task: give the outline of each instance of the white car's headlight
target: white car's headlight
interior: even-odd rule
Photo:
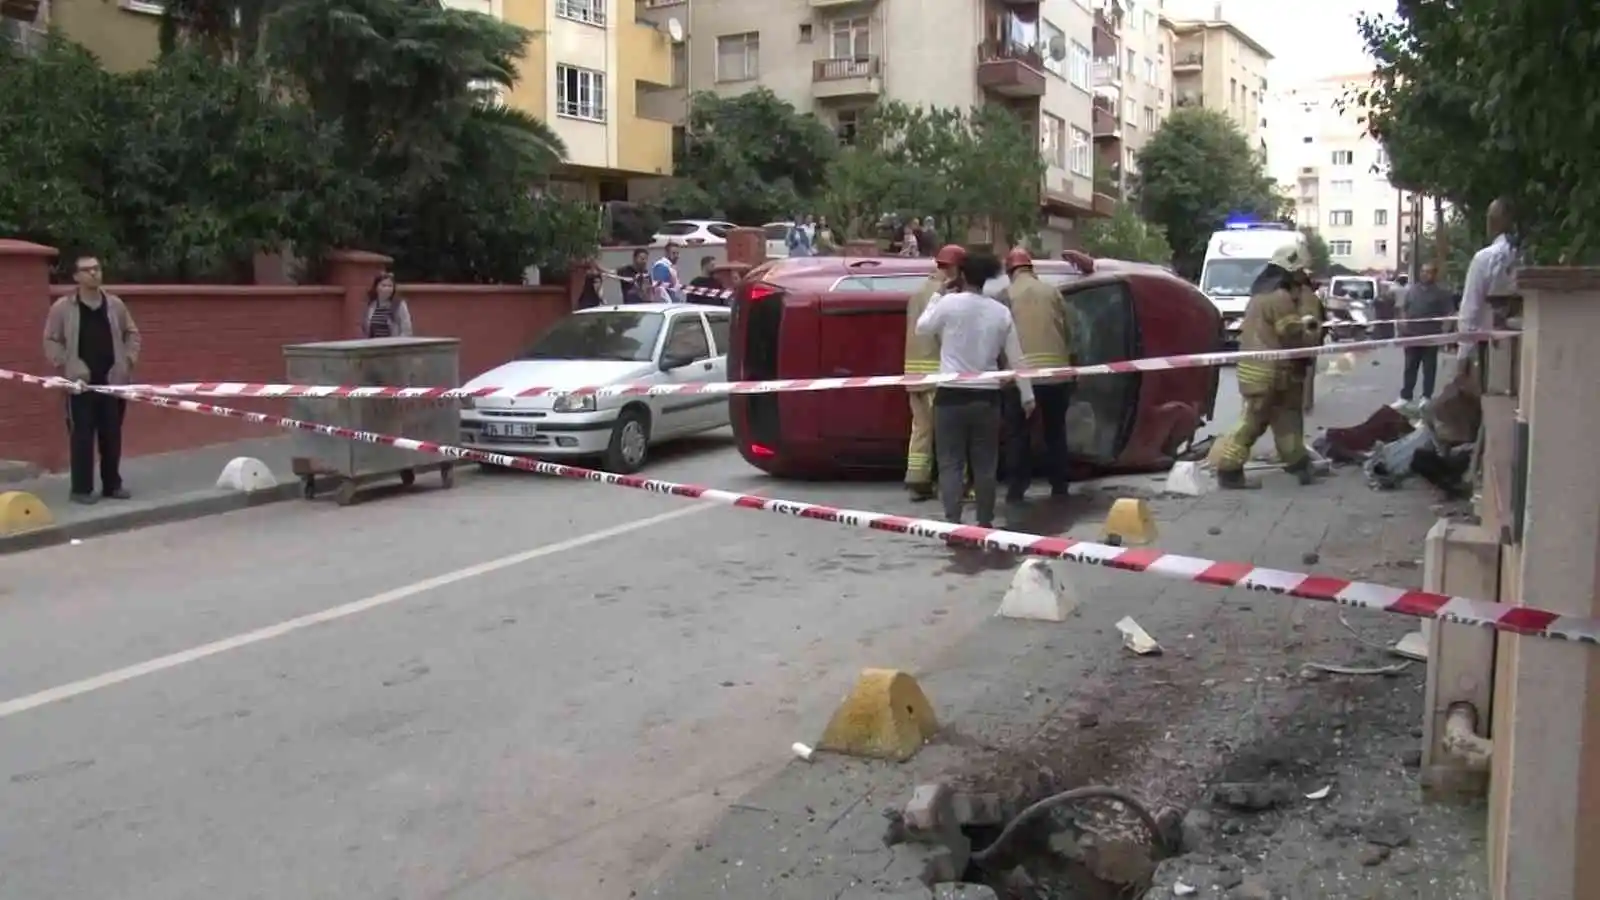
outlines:
[[[552,409],[557,412],[583,412],[594,411],[597,407],[597,397],[591,394],[587,395],[557,394],[554,399]]]
[[[463,410],[470,410],[475,409],[475,399],[471,397],[459,397],[460,407]]]

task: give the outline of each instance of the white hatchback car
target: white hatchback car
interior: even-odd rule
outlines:
[[[725,381],[731,311],[725,308],[695,304],[632,304],[591,308],[568,315],[516,359],[470,380],[464,388],[500,387],[512,392],[542,385],[558,391],[526,398],[492,397],[464,401],[461,417],[461,444],[470,448],[513,455],[578,458],[600,457],[605,469],[626,475],[645,465],[650,447],[668,440],[729,425],[728,395],[677,394],[603,397],[558,393],[562,389],[632,383],[675,384]]]
[[[650,246],[654,248],[666,247],[670,243],[675,243],[685,246],[714,246],[725,245],[727,234],[736,226],[731,223],[715,220],[677,220],[664,223],[652,237]]]

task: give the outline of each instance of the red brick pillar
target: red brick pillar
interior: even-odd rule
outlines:
[[[20,241],[0,239],[0,368],[46,376],[56,374],[44,358],[42,344],[44,319],[50,303],[50,269],[58,254],[54,248]],[[62,393],[12,381],[0,380],[0,460],[20,460],[52,470],[65,466],[66,454]]]
[[[762,264],[766,259],[766,241],[764,229],[740,227],[730,230],[726,238],[726,254],[728,263],[741,263],[752,267]]]
[[[367,297],[374,281],[379,274],[388,270],[393,261],[391,257],[371,252],[350,250],[338,250],[330,252],[325,260],[326,271],[324,279],[328,285],[342,288],[344,292],[343,317],[346,338],[358,338],[362,335]]]
[[[853,240],[845,242],[844,249],[844,255],[848,257],[879,257],[879,249],[876,241],[868,240]]]

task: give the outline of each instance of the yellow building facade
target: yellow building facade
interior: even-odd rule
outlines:
[[[592,202],[629,200],[630,187],[642,179],[666,178],[672,174],[672,123],[640,116],[640,98],[654,91],[669,91],[672,80],[672,40],[655,25],[636,20],[634,0],[477,0],[479,10],[534,32],[517,86],[504,100],[510,105],[545,120],[567,145],[567,164],[554,176],[566,193]],[[474,0],[453,0],[453,4],[467,9]]]

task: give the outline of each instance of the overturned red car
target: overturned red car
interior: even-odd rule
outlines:
[[[810,257],[769,261],[751,270],[735,289],[728,366],[731,380],[760,380],[900,374],[903,368],[906,306],[910,295],[934,269],[931,258]],[[903,474],[911,418],[903,387],[846,390],[733,395],[730,399],[731,421],[741,454],[750,464],[779,477],[826,478],[857,473]],[[1040,260],[1034,266],[1040,279],[1056,287],[1076,320],[1074,362],[1082,364],[1215,351],[1222,340],[1222,321],[1214,306],[1197,288],[1159,267],[1101,259],[1087,276],[1069,262]],[[1084,377],[1077,383],[1067,416],[1068,440],[1075,478],[1163,469],[1212,413],[1219,379],[1215,367]]]

